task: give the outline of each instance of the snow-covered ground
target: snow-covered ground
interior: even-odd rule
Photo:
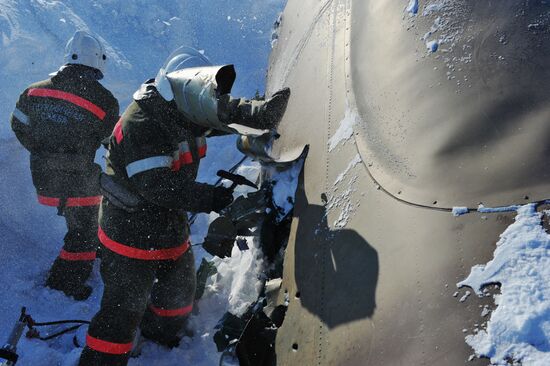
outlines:
[[[134,90],[147,78],[153,77],[171,51],[181,45],[188,45],[201,50],[215,63],[234,63],[238,74],[233,94],[248,96],[263,92],[273,24],[284,7],[285,0],[242,0],[238,1],[216,0],[142,0],[128,1],[106,0],[0,0],[0,121],[0,208],[0,272],[0,343],[6,339],[22,305],[27,306],[30,314],[39,321],[74,318],[90,319],[98,308],[103,287],[96,270],[90,282],[95,290],[87,302],[76,302],[57,292],[44,289],[46,271],[60,249],[65,228],[63,219],[57,216],[54,209],[38,205],[30,177],[27,152],[18,144],[9,126],[9,116],[19,95],[29,83],[44,79],[61,65],[65,43],[76,29],[85,29],[97,34],[105,43],[109,62],[104,83],[119,100],[122,110],[127,106]],[[233,258],[218,262],[220,275],[213,279],[199,305],[200,313],[193,318],[196,337],[184,339],[180,347],[170,352],[153,344],[146,344],[139,358],[131,360],[130,365],[218,365],[219,356],[212,338],[215,324],[228,309],[238,312],[249,302],[255,300],[257,292],[257,275],[262,266],[253,242],[249,244],[251,250],[241,253],[237,251]],[[48,342],[22,339],[19,350],[21,355],[18,365],[74,365],[81,351],[72,344],[72,334]],[[231,167],[241,156],[236,150],[232,137],[210,138],[208,155],[201,165],[199,180],[214,182],[217,169]],[[193,243],[202,242],[210,217],[201,214],[192,229]],[[258,166],[248,163],[237,172],[252,177],[258,172]],[[196,247],[197,265],[205,253]],[[81,340],[86,329],[82,327],[78,332]]]

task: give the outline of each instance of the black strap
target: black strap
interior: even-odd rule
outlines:
[[[3,359],[11,362],[15,365],[18,359],[18,355],[14,352],[6,349],[0,349],[0,359]]]
[[[90,324],[90,321],[84,320],[58,320],[60,321],[42,322],[33,322],[32,325],[33,327],[44,326],[54,325],[65,324]]]
[[[40,340],[45,341],[58,337],[62,335],[78,329],[79,328],[85,324],[79,324],[64,329],[55,333],[51,334],[48,335],[43,337],[41,336],[38,337]]]
[[[101,172],[100,179],[100,188],[101,192],[113,205],[130,213],[138,211],[145,205],[144,199],[138,194],[133,192],[119,182],[115,176],[109,175]]]
[[[51,339],[56,338],[62,335],[78,329],[82,326],[90,323],[90,321],[84,320],[58,320],[60,321],[42,322],[33,322],[29,324],[29,330],[26,334],[26,338],[35,338],[39,339],[43,341],[47,341]],[[51,334],[45,336],[41,336],[40,332],[33,327],[49,326],[54,325],[59,325],[62,324],[76,324]]]

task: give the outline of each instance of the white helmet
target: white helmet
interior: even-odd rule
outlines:
[[[95,37],[85,31],[76,31],[72,38],[68,42],[65,49],[65,54],[64,58],[65,64],[78,64],[88,66],[97,69],[103,74],[106,63],[106,56],[104,48],[100,41]]]
[[[165,100],[169,101],[174,99],[172,88],[168,79],[167,75],[175,71],[190,68],[209,66],[212,65],[209,59],[200,52],[193,48],[184,46],[181,46],[173,52],[169,56],[155,78],[155,86],[161,95]]]

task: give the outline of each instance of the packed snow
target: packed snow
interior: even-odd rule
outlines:
[[[409,2],[406,8],[406,11],[412,15],[413,15],[417,14],[419,5],[419,1],[417,0],[409,0]]]
[[[483,289],[489,284],[500,284],[501,294],[495,296],[496,309],[492,313],[486,328],[466,337],[466,341],[474,350],[477,356],[489,357],[494,365],[508,365],[510,360],[518,361],[524,366],[537,366],[550,365],[550,285],[548,281],[550,277],[550,237],[541,224],[543,213],[537,212],[535,203],[517,207],[517,215],[514,222],[501,235],[496,247],[493,260],[486,264],[475,266],[468,277],[457,285],[460,287],[467,286],[472,288],[478,296],[484,296]],[[487,309],[483,308],[481,316],[489,315]],[[547,216],[550,212],[544,211]]]
[[[21,306],[27,306],[30,314],[38,321],[65,319],[90,319],[98,309],[102,291],[102,285],[96,268],[90,282],[95,291],[87,302],[76,302],[60,293],[43,288],[47,270],[60,249],[65,231],[64,220],[56,215],[54,209],[38,205],[28,166],[28,153],[19,145],[9,126],[8,119],[21,92],[31,83],[46,78],[62,64],[65,43],[77,29],[87,30],[98,35],[106,46],[108,65],[103,83],[119,100],[122,111],[128,105],[132,94],[143,81],[154,76],[170,52],[182,44],[200,49],[214,64],[234,63],[238,74],[233,94],[251,97],[257,92],[263,93],[273,25],[284,7],[285,0],[235,1],[166,0],[161,2],[138,0],[130,2],[103,0],[80,1],[20,0],[0,0],[0,30],[2,50],[0,57],[2,89],[0,93],[0,118],[4,121],[0,126],[0,167],[0,199],[2,206],[0,217],[0,231],[2,255],[0,259],[2,295],[0,299],[0,342],[4,342],[18,317]],[[212,339],[215,325],[227,310],[239,312],[257,297],[262,262],[256,243],[249,243],[249,251],[240,252],[237,248],[233,259],[215,259],[219,273],[209,280],[205,294],[198,305],[198,312],[190,319],[196,336],[184,339],[179,347],[171,351],[151,343],[145,344],[140,357],[130,361],[130,365],[188,365],[209,366],[219,364],[219,355]],[[23,337],[18,348],[21,366],[52,365],[73,366],[82,350],[73,346],[73,334],[68,334],[47,342]],[[216,182],[216,170],[229,168],[241,158],[231,137],[209,138],[208,155],[201,165],[199,181]],[[209,223],[216,216],[212,215],[198,215],[192,230],[192,243],[201,243]],[[247,162],[235,172],[254,180],[258,173],[258,165]],[[201,248],[195,247],[197,267],[203,257],[210,258]],[[87,328],[82,326],[76,334],[81,344]]]
[[[360,154],[356,154],[355,156],[350,162],[344,171],[340,174],[339,174],[334,183],[335,186],[341,182],[346,176],[350,171],[352,169],[357,165],[361,163],[362,161]]]
[[[326,208],[328,213],[339,208],[340,212],[337,218],[333,223],[334,227],[341,229],[346,227],[352,215],[360,204],[360,201],[352,202],[352,194],[357,191],[356,185],[357,187],[358,175],[354,175],[349,178],[346,184],[337,184],[334,188],[334,192],[329,196]],[[353,167],[357,165],[356,163]]]
[[[355,202],[352,201],[352,193],[357,191],[356,186],[358,178],[358,175],[353,175],[347,179],[347,184],[345,184],[346,179],[357,165],[363,162],[360,154],[356,154],[348,164],[344,171],[338,175],[333,184],[332,192],[328,193],[327,212],[330,212],[336,209],[340,209],[337,219],[333,223],[334,227],[341,229],[347,226],[352,214],[353,214],[360,203],[359,201]]]
[[[515,205],[506,206],[498,207],[487,207],[482,204],[479,204],[477,211],[481,213],[493,213],[512,212],[517,211],[520,207],[521,206]]]
[[[214,258],[218,273],[208,284],[207,291],[223,295],[228,299],[228,311],[237,316],[242,316],[246,311],[251,303],[257,300],[262,287],[262,282],[260,281],[264,267],[263,258],[263,254],[259,247],[259,243],[256,239],[250,238],[244,238],[247,242],[249,249],[242,252],[237,246],[233,247],[231,258],[224,259]]]
[[[349,140],[353,135],[354,131],[354,127],[358,120],[359,116],[357,110],[348,106],[346,110],[345,115],[342,121],[341,121],[337,130],[332,137],[328,141],[329,148],[329,152],[334,150],[340,143]]]

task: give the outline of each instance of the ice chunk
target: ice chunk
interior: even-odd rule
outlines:
[[[466,207],[453,207],[452,210],[452,214],[455,216],[460,216],[469,212],[469,209]]]
[[[406,10],[409,14],[414,15],[415,15],[418,13],[419,5],[419,1],[417,0],[409,0],[409,2],[406,8]]]
[[[437,51],[439,47],[439,43],[437,40],[434,40],[426,42],[426,46],[429,51],[433,53]]]

